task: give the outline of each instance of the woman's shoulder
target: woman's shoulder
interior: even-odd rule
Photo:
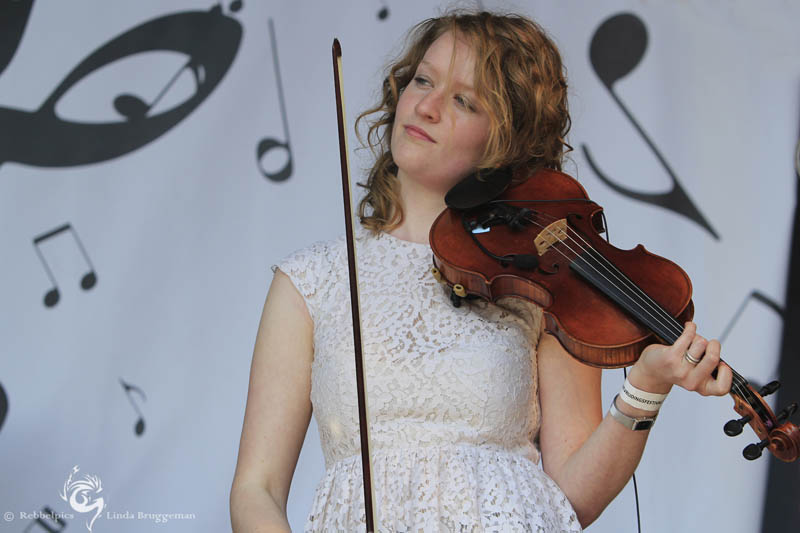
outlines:
[[[270,266],[274,274],[279,270],[289,278],[306,303],[313,321],[324,298],[325,288],[332,281],[335,276],[336,265],[341,262],[342,252],[345,248],[344,234],[333,238],[317,240],[296,249]]]
[[[346,262],[347,250],[347,245],[345,233],[341,232],[337,236],[325,239],[316,240],[297,249],[287,255],[280,261],[278,265],[273,265],[273,272],[276,267],[280,268],[280,263],[295,263],[304,264],[310,266],[320,263],[330,264],[337,259],[344,259]],[[369,240],[371,236],[370,231],[357,223],[355,225],[355,235],[357,246]]]
[[[298,248],[284,256],[271,267],[274,273],[278,268],[291,277],[294,272],[315,272],[330,266],[345,247],[345,239],[343,234],[332,238],[315,240]]]

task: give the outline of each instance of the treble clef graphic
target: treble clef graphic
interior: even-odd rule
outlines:
[[[90,54],[71,70],[36,111],[30,111],[0,106],[0,164],[9,161],[40,167],[65,167],[106,161],[131,152],[155,140],[182,121],[205,101],[225,76],[238,51],[242,36],[242,25],[235,19],[223,14],[219,4],[206,11],[192,11],[170,14],[143,23],[119,35]],[[189,58],[151,103],[146,103],[144,99],[127,93],[115,96],[113,102],[121,120],[95,123],[66,120],[56,114],[56,105],[71,88],[95,72],[124,58],[150,51],[178,52]],[[193,74],[197,90],[191,97],[169,109],[153,114],[149,113],[180,73],[186,70]],[[8,47],[4,47],[0,62],[9,56]],[[0,33],[7,23],[0,16]],[[47,149],[42,149],[42,140],[47,141]],[[242,2],[233,2],[240,7]]]

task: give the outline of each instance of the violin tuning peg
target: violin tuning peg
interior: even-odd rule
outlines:
[[[797,411],[798,406],[797,402],[794,402],[788,406],[781,411],[776,417],[778,423],[781,423]]]
[[[759,395],[763,397],[773,393],[779,389],[781,385],[779,381],[772,381],[760,389]]]
[[[743,425],[751,419],[751,415],[747,415],[742,418],[737,420],[730,420],[725,424],[723,429],[726,435],[733,437],[741,434],[743,429]]]
[[[758,458],[762,455],[762,451],[769,443],[769,439],[765,439],[760,442],[751,444],[745,447],[743,451],[743,456],[748,460],[754,460]]]

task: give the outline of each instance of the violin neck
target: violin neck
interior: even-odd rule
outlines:
[[[684,326],[617,268],[607,259],[591,248],[587,248],[570,262],[570,268],[590,284],[599,290],[637,320],[641,325],[645,327],[667,344],[674,344],[683,332]],[[748,381],[731,367],[733,373],[734,385],[741,387],[748,385]],[[712,374],[715,378],[717,369]]]
[[[587,248],[570,262],[570,268],[588,283],[593,286],[626,311],[642,325],[668,344],[673,344],[683,332],[683,326],[654,300],[650,297],[621,271],[605,258],[592,248]]]

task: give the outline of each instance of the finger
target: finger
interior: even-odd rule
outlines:
[[[707,349],[708,341],[703,337],[696,334],[690,345],[687,349],[685,353],[687,353],[696,360],[700,361],[703,359]],[[696,365],[684,357],[684,361],[689,364],[695,366]]]
[[[689,348],[696,335],[696,324],[690,321],[686,323],[682,333],[672,346],[674,351],[682,356]]]
[[[691,373],[687,380],[694,390],[704,395],[716,394],[716,391],[720,389],[720,385],[711,374],[720,364],[721,347],[718,341],[714,340],[712,341],[706,341],[705,353],[700,362]]]
[[[712,395],[719,396],[723,396],[731,392],[733,373],[731,368],[725,363],[721,362],[718,367],[717,375],[716,379],[711,379],[705,382],[702,394],[707,396]]]
[[[696,336],[696,324],[692,322],[687,322],[681,335],[670,348],[669,360],[676,380],[675,382],[686,389],[686,379],[694,368],[694,365],[684,358]]]

